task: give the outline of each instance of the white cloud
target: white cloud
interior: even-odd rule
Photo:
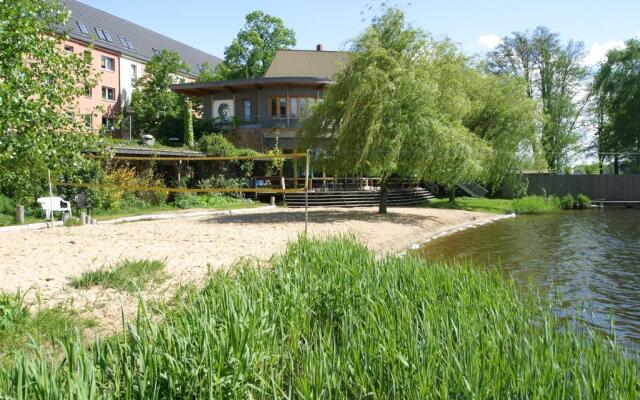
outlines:
[[[592,43],[588,50],[587,54],[583,62],[586,66],[594,66],[604,61],[606,57],[607,52],[613,49],[620,49],[625,47],[624,40],[611,40],[600,44],[602,43],[596,42]]]
[[[502,39],[497,35],[493,33],[489,34],[484,34],[480,36],[477,40],[478,44],[479,44],[483,47],[490,50],[495,48],[496,47],[501,43]]]

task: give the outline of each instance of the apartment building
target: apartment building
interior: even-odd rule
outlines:
[[[189,71],[177,77],[177,83],[185,83],[194,82],[204,64],[215,66],[222,61],[221,59],[136,24],[75,0],[64,0],[62,5],[72,12],[67,26],[60,28],[67,33],[69,38],[63,44],[65,51],[80,53],[90,52],[93,70],[98,74],[98,84],[93,88],[87,88],[87,92],[77,100],[77,111],[89,125],[96,129],[103,127],[115,132],[119,131],[120,126],[116,126],[116,117],[130,101],[135,81],[143,76],[146,63],[163,49],[176,51],[189,66]]]

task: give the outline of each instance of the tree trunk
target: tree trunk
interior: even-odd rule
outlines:
[[[617,175],[619,174],[619,160],[618,155],[615,155],[614,158],[614,174]]]
[[[601,156],[599,156],[599,166],[598,164],[599,170],[599,174],[602,175],[604,174],[603,161],[603,157]]]
[[[388,194],[388,183],[386,178],[380,182],[380,197],[379,210],[379,214],[386,214],[387,212]]]
[[[450,189],[449,190],[449,203],[454,205],[455,201],[456,188],[455,186]]]

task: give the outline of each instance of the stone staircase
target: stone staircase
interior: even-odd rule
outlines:
[[[379,205],[380,195],[379,191],[313,191],[308,193],[308,203],[309,207],[358,207],[375,206]],[[422,188],[411,188],[413,189],[389,190],[388,197],[388,206],[406,206],[423,204],[431,199],[436,197],[429,191]],[[305,207],[305,193],[293,193],[286,196],[286,203],[288,207]]]

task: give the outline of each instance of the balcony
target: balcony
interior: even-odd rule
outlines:
[[[211,120],[214,129],[218,131],[231,131],[237,129],[258,129],[263,128],[272,129],[276,128],[283,129],[298,129],[302,126],[303,120],[299,118],[272,118],[265,116],[255,116],[250,119],[246,119],[237,117],[222,119],[218,118]]]

